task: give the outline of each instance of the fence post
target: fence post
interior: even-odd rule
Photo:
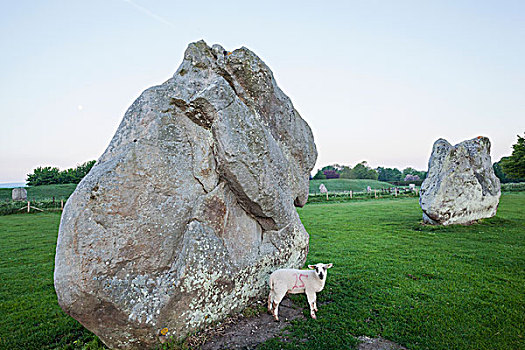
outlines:
[[[354,191],[350,190],[350,199],[354,198],[353,197],[353,192]]]
[[[63,212],[63,198],[61,201],[61,209]]]
[[[328,192],[326,192],[326,199],[328,202]]]
[[[377,198],[377,191],[375,188],[374,191],[375,198]]]
[[[28,201],[27,204],[27,211],[29,214],[30,210],[30,201]]]

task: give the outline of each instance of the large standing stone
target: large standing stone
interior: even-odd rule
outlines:
[[[27,190],[24,188],[13,188],[12,193],[12,200],[15,201],[26,201],[27,199]]]
[[[317,153],[310,128],[294,108],[290,100],[278,87],[271,71],[261,59],[244,47],[229,54],[219,45],[209,47],[202,41],[188,45],[183,62],[173,77],[161,85],[146,90],[131,106],[107,149],[67,202],[60,225],[55,266],[55,286],[59,303],[66,312],[96,334],[111,348],[149,348],[165,337],[178,337],[244,308],[251,300],[264,296],[269,273],[279,267],[299,267],[304,264],[308,248],[308,236],[295,209],[307,201],[309,175],[316,161]]]
[[[490,154],[490,140],[485,137],[478,137],[471,140],[464,141],[455,146],[443,139],[439,139],[434,143],[427,176],[421,187],[420,204],[423,211],[423,219],[425,223],[446,225],[451,224],[461,224],[470,223],[479,219],[495,216],[501,193],[499,179],[494,175]]]

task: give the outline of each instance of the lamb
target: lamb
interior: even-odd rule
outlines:
[[[322,291],[326,282],[327,269],[333,267],[332,263],[327,264],[319,263],[315,265],[308,265],[309,270],[285,269],[280,269],[275,271],[271,274],[269,282],[270,288],[270,292],[268,298],[268,312],[273,314],[275,321],[279,321],[278,314],[278,308],[280,303],[284,296],[288,293],[294,294],[305,293],[310,307],[311,318],[316,319],[315,311],[318,311],[316,303],[316,293]]]

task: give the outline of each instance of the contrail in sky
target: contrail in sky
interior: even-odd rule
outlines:
[[[138,4],[131,0],[122,0],[125,2],[130,4],[140,11],[152,18],[173,28],[177,28],[176,27],[173,23],[166,19],[152,12],[146,8]]]

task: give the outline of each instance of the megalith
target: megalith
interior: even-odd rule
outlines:
[[[12,200],[15,201],[26,201],[27,199],[27,190],[24,188],[13,188],[12,193]]]
[[[429,161],[428,174],[421,187],[420,198],[420,205],[422,209],[424,223],[445,225],[454,224],[468,224],[480,219],[495,216],[501,193],[500,181],[494,173],[490,155],[490,142],[488,138],[482,136],[462,142],[454,146],[443,139],[439,139],[434,143],[432,153]]]
[[[266,294],[268,276],[275,268],[303,266],[308,250],[308,236],[294,207],[305,205],[308,196],[309,176],[318,157],[311,130],[278,86],[269,67],[256,55],[245,47],[227,53],[220,45],[208,46],[203,40],[187,46],[182,63],[172,78],[143,92],[127,111],[109,146],[66,203],[60,224],[56,255],[54,280],[60,306],[112,348],[131,349],[150,348],[167,337],[179,338],[205,325],[242,309],[250,302]]]

